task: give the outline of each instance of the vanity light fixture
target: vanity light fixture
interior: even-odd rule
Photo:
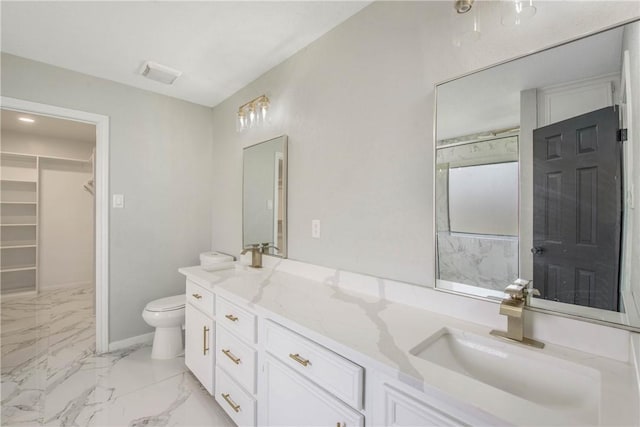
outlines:
[[[19,117],[18,120],[27,123],[34,123],[35,121],[34,119],[26,117]]]
[[[505,26],[511,27],[520,25],[532,18],[536,14],[537,10],[533,4],[533,0],[507,0],[503,2],[501,17],[501,23]]]
[[[270,99],[265,95],[260,95],[259,97],[255,98],[239,107],[236,122],[238,132],[264,124],[268,122],[268,113],[270,105]]]

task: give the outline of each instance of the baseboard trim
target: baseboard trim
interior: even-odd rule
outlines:
[[[152,343],[154,335],[154,331],[149,333],[140,335],[109,343],[108,350],[110,352],[126,348],[134,345]]]
[[[89,281],[83,281],[79,282],[72,282],[59,284],[49,285],[44,285],[40,284],[39,291],[44,291],[61,289],[65,288],[84,287],[93,287],[93,282]]]

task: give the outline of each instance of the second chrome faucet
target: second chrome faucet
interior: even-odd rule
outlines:
[[[489,334],[519,342],[523,344],[539,348],[544,348],[544,343],[528,338],[524,337],[524,307],[530,303],[531,296],[540,295],[539,291],[531,286],[531,281],[521,279],[517,279],[516,281],[505,288],[506,297],[502,301],[500,305],[500,314],[507,316],[507,331],[492,330]]]
[[[252,244],[244,248],[240,255],[246,254],[247,252],[251,252],[252,256],[252,261],[249,267],[256,268],[262,268],[262,254],[267,253],[269,248],[273,248],[276,250],[280,250],[274,246],[269,243],[261,243],[263,244],[255,243],[257,244]]]

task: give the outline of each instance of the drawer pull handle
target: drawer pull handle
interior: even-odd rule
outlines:
[[[307,366],[310,364],[310,361],[307,359],[302,358],[298,353],[294,354],[289,354],[289,357],[295,361],[306,367]]]
[[[230,349],[225,350],[225,349],[220,350],[230,359],[237,365],[240,364],[241,361],[242,360],[231,353]]]
[[[224,393],[220,395],[224,398],[224,399],[231,407],[237,414],[240,410],[240,405],[235,404],[235,402],[231,399],[229,394],[224,394]]]
[[[192,294],[193,297],[199,300],[200,298],[201,300],[202,296],[196,293]]]
[[[235,322],[238,321],[238,317],[235,316],[231,314],[228,314],[224,316],[231,321]]]
[[[209,348],[207,345],[207,333],[209,332],[209,328],[208,328],[205,326],[203,326],[203,355],[206,355]]]

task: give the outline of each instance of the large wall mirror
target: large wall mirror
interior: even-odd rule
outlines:
[[[640,184],[640,20],[473,73],[436,86],[435,201],[436,285],[438,289],[491,298],[502,298],[504,288],[518,278],[529,279],[542,294],[531,302],[533,308],[623,325],[629,328],[640,328],[640,201],[638,196]]]
[[[287,157],[287,135],[279,137],[247,147],[243,150],[243,247],[259,244],[264,248],[263,254],[286,257],[287,233],[286,221]]]

